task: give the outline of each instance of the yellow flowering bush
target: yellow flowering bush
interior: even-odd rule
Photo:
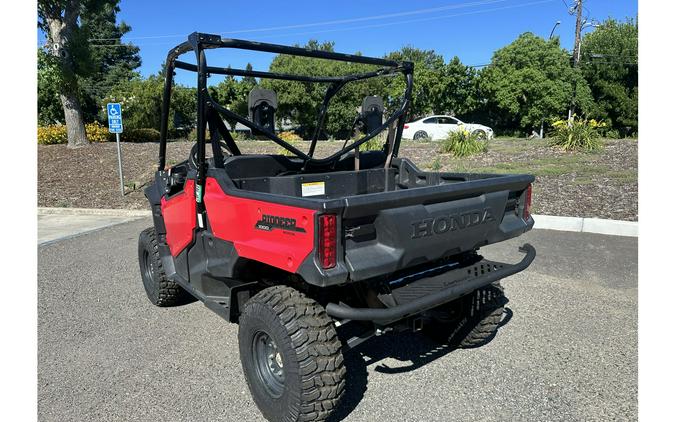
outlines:
[[[488,152],[488,145],[487,141],[481,141],[477,134],[473,134],[464,128],[460,128],[459,130],[450,132],[446,138],[441,141],[440,148],[440,153],[451,153],[457,157],[464,157],[480,153]]]
[[[67,133],[65,125],[50,125],[46,126],[38,126],[38,144],[45,145],[58,144],[67,143]]]
[[[295,133],[293,132],[287,131],[283,131],[285,132],[280,132],[277,136],[283,140],[290,143],[300,141],[303,139]]]
[[[559,147],[566,151],[581,150],[585,150],[590,151],[599,149],[603,146],[599,130],[605,127],[606,123],[592,119],[580,118],[575,115],[569,120],[557,120],[552,123],[553,129],[550,145]]]
[[[38,126],[38,144],[44,145],[61,144],[67,143],[67,130],[65,125],[57,124],[56,125]],[[106,142],[111,138],[106,127],[96,122],[85,125],[85,131],[88,139],[92,142]]]
[[[85,129],[88,140],[92,142],[106,142],[111,139],[111,134],[109,133],[108,128],[104,126],[97,122],[85,124]]]

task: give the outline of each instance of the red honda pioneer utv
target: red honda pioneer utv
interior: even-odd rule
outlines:
[[[526,243],[520,250],[527,255],[515,265],[488,261],[477,253],[479,247],[519,236],[533,227],[534,222],[529,212],[533,176],[424,172],[398,154],[402,131],[412,94],[413,63],[231,39],[193,32],[186,41],[170,51],[167,57],[158,170],[146,191],[155,225],[139,234],[139,257],[142,280],[150,301],[157,306],[172,306],[192,295],[226,320],[239,324],[240,359],[251,394],[265,418],[276,421],[325,420],[337,406],[346,384],[342,353],[375,335],[400,329],[427,330],[460,346],[480,345],[496,332],[505,301],[499,281],[528,267],[535,257],[535,249]],[[250,93],[250,120],[218,104],[207,91],[207,77],[218,74],[324,84],[327,92],[317,114],[318,125],[305,153],[274,134],[275,94],[268,92]],[[402,99],[382,118],[382,100],[367,96],[360,120],[364,136],[323,159],[314,154],[330,101],[346,84],[376,77],[399,77],[406,83]],[[336,76],[310,76],[207,66],[206,50],[231,48],[371,65],[372,71]],[[166,167],[167,133],[170,101],[175,68],[197,73],[197,141],[186,161]],[[237,122],[288,150],[293,155],[242,155],[221,118]],[[381,150],[359,152],[360,146],[386,130],[387,135]],[[188,51],[196,54],[196,65],[176,59]]]

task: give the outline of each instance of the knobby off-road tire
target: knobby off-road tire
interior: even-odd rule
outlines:
[[[439,341],[446,341],[449,345],[460,348],[472,348],[482,346],[491,340],[496,334],[499,327],[507,300],[504,294],[504,289],[498,281],[475,291],[460,299],[461,303],[450,305],[455,306],[459,305],[460,313],[452,322],[436,322],[430,325],[427,332],[435,339]]]
[[[140,269],[143,284],[147,295],[151,303],[160,307],[167,307],[182,304],[190,300],[190,295],[181,287],[176,283],[167,279],[161,261],[155,232],[154,228],[148,228],[141,232],[139,237],[138,250]]]
[[[294,289],[284,286],[275,286],[261,291],[247,302],[239,319],[239,340],[240,358],[247,383],[255,402],[265,418],[271,421],[324,421],[337,406],[345,387],[345,369],[339,340],[333,322],[321,305]]]

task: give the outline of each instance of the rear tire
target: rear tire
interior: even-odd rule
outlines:
[[[413,136],[413,140],[424,140],[429,139],[427,132],[423,131],[417,131]]]
[[[286,286],[274,286],[258,293],[246,303],[239,320],[239,349],[244,374],[253,399],[265,418],[271,421],[325,421],[336,408],[344,391],[346,370],[344,366],[341,345],[332,320],[321,305],[298,291]]]
[[[191,298],[187,292],[175,282],[171,281],[166,277],[159,254],[159,250],[154,228],[147,228],[139,235],[138,252],[141,276],[146,293],[151,303],[160,307],[165,307],[174,306],[188,302]]]
[[[504,294],[504,290],[498,281],[492,284],[479,289],[455,302],[448,305],[448,313],[456,316],[450,321],[435,320],[426,330],[431,337],[440,342],[446,342],[452,346],[460,348],[470,348],[479,347],[488,343],[495,336],[500,325],[505,305],[508,301]]]

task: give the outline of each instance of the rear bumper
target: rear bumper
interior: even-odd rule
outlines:
[[[501,264],[498,269],[476,276],[468,275],[460,277],[441,290],[415,299],[406,303],[386,308],[352,308],[341,304],[329,303],[326,307],[326,311],[330,316],[340,320],[345,319],[377,322],[378,323],[389,323],[420,313],[456,299],[484,286],[524,270],[531,264],[536,255],[536,250],[532,245],[525,243],[519,250],[527,254],[521,261],[515,264]],[[448,272],[437,277],[452,277],[449,273],[458,272],[465,272],[466,268],[460,268]]]

